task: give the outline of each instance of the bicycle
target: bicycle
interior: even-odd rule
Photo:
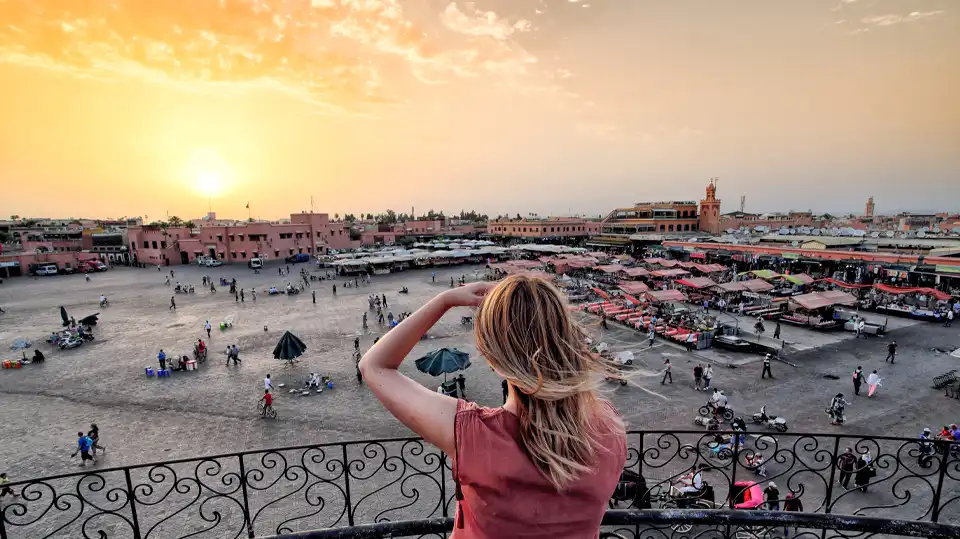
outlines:
[[[276,410],[271,404],[269,411],[265,413],[264,411],[265,405],[263,399],[258,402],[257,410],[260,415],[264,417],[268,417],[271,419],[275,419],[279,416]]]

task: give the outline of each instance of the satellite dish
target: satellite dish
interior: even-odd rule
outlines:
[[[811,230],[812,235],[816,236],[820,236],[821,234],[821,229],[817,228],[815,228]]]
[[[731,228],[729,228],[726,230],[727,234],[734,234],[735,230]]]
[[[918,231],[917,236],[919,238],[924,238],[927,234],[925,230],[924,229],[920,229],[922,230]]]
[[[887,238],[893,238],[895,234],[894,235],[894,231],[887,231],[885,234]]]
[[[796,229],[791,229],[793,228],[789,229],[789,234],[794,235],[797,233]]]
[[[941,231],[940,227],[938,226],[934,226],[932,231],[939,234]]]
[[[696,243],[698,242],[698,238],[694,237],[692,238],[690,238],[689,242],[692,243]]]
[[[879,238],[880,233],[878,232],[872,232],[871,235],[872,238]]]
[[[915,232],[911,231],[907,231],[904,235],[903,237],[908,238],[914,238],[916,234]]]
[[[810,227],[803,226],[799,228],[801,234],[809,234],[811,231]]]
[[[793,240],[791,243],[792,247],[794,247],[795,248],[799,246],[799,242],[797,240]]]
[[[929,231],[929,228],[927,227],[923,227],[918,231],[925,233]]]
[[[785,235],[789,234],[789,230],[784,226],[783,226],[776,232],[780,235]]]
[[[830,233],[835,236],[839,234],[840,230],[840,229],[836,227],[832,227],[834,228],[831,228]]]
[[[866,231],[862,230],[854,230],[853,235],[857,237],[862,237],[866,236]]]

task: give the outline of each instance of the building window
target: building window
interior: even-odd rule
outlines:
[[[275,258],[279,258],[280,254],[279,250],[275,250],[274,253],[275,251]]]
[[[167,246],[165,241],[161,241],[160,244],[161,249],[166,249]]]
[[[319,232],[316,233],[317,237],[317,238],[321,238],[321,233]]]
[[[239,241],[241,241],[241,243],[244,239],[244,234],[238,234]]]
[[[302,239],[303,235],[303,233],[296,233],[296,239]]]
[[[288,254],[291,255],[293,255],[293,250],[292,248],[288,250]]]
[[[158,246],[156,241],[152,241],[151,244],[153,249],[157,249]]]
[[[240,254],[242,259],[246,259],[246,253],[245,251],[241,251]]]
[[[223,236],[221,235],[217,235],[217,241],[219,242],[223,242]]]
[[[144,240],[143,243],[143,248],[149,248],[149,242],[146,240]]]
[[[659,226],[659,231],[661,231],[661,232],[665,231],[665,225],[661,224]]]
[[[236,252],[232,252],[230,253],[231,259],[236,259]]]
[[[668,227],[668,231],[671,232],[675,231],[674,230],[674,225],[672,224],[671,223]]]
[[[690,226],[689,224],[685,224],[684,227],[684,231],[688,231],[690,230]]]

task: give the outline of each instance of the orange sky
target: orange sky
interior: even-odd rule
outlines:
[[[3,180],[0,215],[79,216],[200,216],[209,204],[201,185],[222,182],[211,202],[221,216],[245,217],[248,199],[255,217],[274,218],[314,206],[329,213],[476,209],[488,213],[598,213],[643,199],[700,199],[708,178],[718,176],[725,210],[733,210],[745,192],[748,210],[859,211],[868,195],[876,196],[878,211],[917,209],[959,210],[960,181],[960,6],[949,0],[726,0],[494,0],[470,2],[427,0],[0,0],[0,176]]]

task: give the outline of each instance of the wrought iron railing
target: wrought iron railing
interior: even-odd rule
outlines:
[[[312,445],[220,455],[117,468],[95,469],[9,484],[19,496],[2,505],[0,539],[81,538],[169,538],[338,537],[445,536],[455,509],[451,459],[417,438],[392,439]],[[885,437],[774,433],[750,436],[719,446],[712,444],[715,434],[702,431],[649,432],[629,432],[627,465],[603,529],[624,537],[759,537],[788,526],[805,537],[850,536],[879,534],[943,537],[960,537],[960,444]],[[668,487],[694,466],[700,466],[709,488],[678,503]],[[769,507],[758,492],[772,480],[780,488],[780,506]],[[846,448],[857,458],[869,454],[869,468],[847,467]],[[779,512],[788,493],[803,504],[802,512]],[[762,453],[764,470],[760,470],[753,458]]]

